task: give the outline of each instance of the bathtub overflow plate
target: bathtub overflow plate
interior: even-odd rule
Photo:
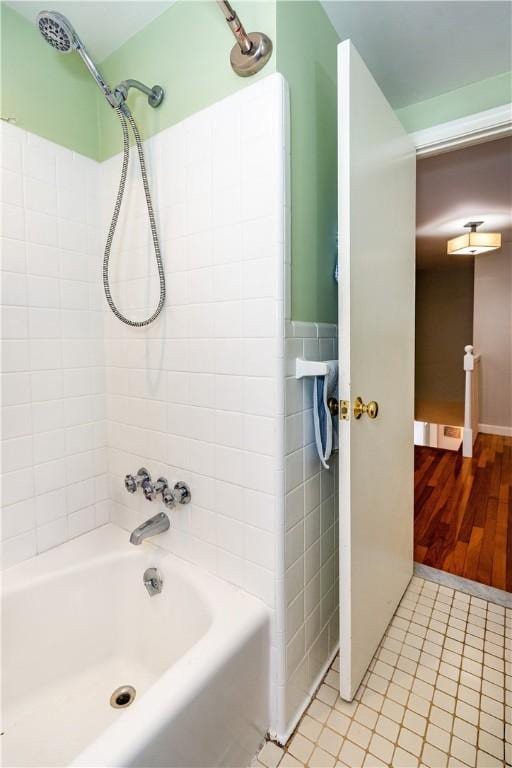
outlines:
[[[136,696],[136,692],[135,688],[129,685],[125,685],[117,688],[112,694],[110,700],[111,706],[115,708],[126,708],[133,702]]]

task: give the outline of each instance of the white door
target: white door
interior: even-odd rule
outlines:
[[[339,328],[340,400],[349,401],[350,420],[340,420],[339,472],[340,494],[340,689],[342,697],[351,701],[408,583],[413,571],[413,432],[415,246],[415,148],[353,45],[347,40],[338,46],[338,153],[339,183]],[[358,396],[365,402],[378,401],[378,415],[373,420],[366,413],[356,420],[353,407]]]

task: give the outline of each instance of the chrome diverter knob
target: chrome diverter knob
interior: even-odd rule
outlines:
[[[161,477],[154,483],[150,480],[145,481],[142,485],[143,492],[145,497],[147,501],[153,501],[157,498],[158,494],[163,494],[168,488],[168,483],[165,477]]]
[[[140,468],[135,476],[128,474],[125,476],[124,483],[125,487],[128,492],[132,494],[136,492],[139,486],[143,486],[145,482],[151,482],[151,477],[148,471],[144,468]]]

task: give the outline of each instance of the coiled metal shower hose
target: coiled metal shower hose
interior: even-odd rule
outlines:
[[[144,154],[141,138],[136,124],[127,106],[124,103],[121,107],[115,108],[121,123],[123,135],[123,161],[119,186],[114,210],[105,247],[103,265],[103,283],[106,298],[110,308],[115,316],[124,323],[133,327],[142,327],[151,324],[160,314],[165,301],[166,293],[165,278],[152,203],[147,176]],[[148,213],[160,285],[160,297],[157,307],[150,317],[141,321],[136,321],[128,319],[118,310],[111,295],[109,279],[109,262],[112,243],[118,221],[125,189],[129,160],[129,146],[128,121],[135,139]]]

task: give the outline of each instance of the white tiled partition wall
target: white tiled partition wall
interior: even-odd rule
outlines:
[[[282,525],[283,475],[283,391],[285,223],[285,140],[286,88],[282,76],[274,75],[168,129],[146,142],[167,282],[167,302],[161,317],[146,330],[127,327],[105,312],[109,462],[113,520],[128,531],[156,512],[160,506],[125,491],[123,477],[144,465],[155,478],[162,474],[170,481],[185,480],[192,490],[192,502],[171,512],[171,528],[154,542],[226,579],[262,599],[276,618],[279,538]],[[158,298],[158,284],[145,213],[134,166],[113,255],[114,298],[132,319],[150,314]],[[106,226],[121,165],[119,156],[103,164]],[[274,671],[276,667],[276,636],[274,632]],[[122,270],[117,253],[123,247]]]
[[[313,421],[313,379],[309,377],[297,380],[294,375],[296,358],[311,360],[329,360],[337,358],[337,329],[336,325],[299,322],[286,324],[285,403],[285,478],[286,486],[285,507],[286,663],[285,702],[280,737],[282,742],[289,736],[319,684],[338,647],[339,627],[337,456],[331,456],[328,471],[322,467],[316,449]]]
[[[2,377],[2,563],[5,568],[104,523],[108,517],[104,409],[104,368],[102,302],[99,280],[100,256],[98,186],[98,163],[2,122]]]

